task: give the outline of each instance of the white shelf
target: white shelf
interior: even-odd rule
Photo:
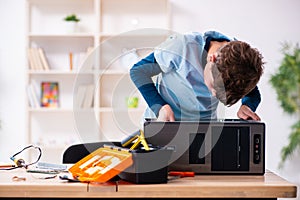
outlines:
[[[74,110],[71,108],[48,108],[43,107],[39,108],[29,108],[29,112],[34,113],[58,113],[67,112],[71,112]]]
[[[129,74],[128,70],[125,69],[123,70],[118,69],[114,70],[109,69],[107,70],[99,70],[98,73],[100,75],[113,75],[111,76],[118,75],[127,75]]]
[[[67,70],[61,70],[55,69],[57,70],[28,70],[28,74],[33,75],[78,75],[79,73],[82,74],[89,75],[93,75],[97,72],[92,70],[86,71],[80,72],[82,71],[78,70],[75,71],[74,69],[73,71]],[[65,66],[64,68],[66,68]]]
[[[61,38],[91,38],[95,37],[94,33],[55,33],[51,34],[47,33],[32,33],[28,34],[28,36],[30,39],[40,38],[43,39],[47,39],[56,38],[54,39]]]
[[[101,33],[98,35],[102,38],[106,38],[105,39],[113,37],[122,37],[124,38],[129,37],[127,38],[134,37],[134,38],[141,37],[143,38],[148,37],[154,38],[157,37],[167,37],[171,32],[170,30],[166,29],[147,28],[146,28],[142,29],[138,29],[125,32],[115,33]]]
[[[143,108],[120,108],[104,107],[100,107],[98,110],[98,112],[129,112],[136,113],[134,112],[139,113],[143,112],[146,110]]]
[[[27,111],[28,143],[40,144],[45,151],[45,155],[50,156],[52,152],[61,151],[73,142],[93,142],[102,140],[119,141],[140,127],[140,123],[146,104],[131,80],[129,74],[129,68],[137,60],[123,59],[135,49],[139,59],[150,52],[170,34],[170,0],[27,0],[27,14],[28,18],[27,29],[27,48],[42,48],[50,68],[46,70],[40,65],[32,67],[29,62],[25,64],[28,70],[26,72],[28,85],[36,83],[35,92],[36,100],[40,101],[40,83],[46,81],[54,81],[59,83],[59,100],[60,104],[58,108],[28,107]],[[77,32],[71,32],[66,28],[67,22],[63,21],[64,16],[75,13],[80,19]],[[130,96],[139,96],[139,104],[137,108],[127,108],[126,99]],[[79,88],[86,91],[91,84],[93,89],[91,95],[78,94]],[[79,101],[79,97],[85,98],[90,95],[93,100],[89,103]],[[52,162],[60,162],[62,158],[54,157]],[[73,66],[70,65],[70,53],[72,53]],[[88,106],[84,108],[78,106],[79,104]],[[87,49],[94,49],[87,54]]]

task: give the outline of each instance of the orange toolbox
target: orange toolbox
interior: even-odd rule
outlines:
[[[126,169],[133,164],[132,154],[129,150],[119,147],[106,145],[91,153],[79,161],[69,168],[69,172],[72,173],[73,177],[78,180],[82,182],[106,182]]]

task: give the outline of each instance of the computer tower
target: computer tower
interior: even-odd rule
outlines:
[[[249,120],[226,119],[224,120],[188,121],[165,122],[155,121],[148,121],[144,123],[144,134],[147,142],[153,145],[160,146],[165,146],[173,148],[173,150],[168,168],[169,170],[184,171],[192,171],[198,174],[250,174],[263,175],[265,171],[265,122]]]

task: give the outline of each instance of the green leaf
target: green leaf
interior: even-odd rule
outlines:
[[[77,17],[75,14],[72,14],[67,16],[63,19],[66,21],[71,21],[78,22],[81,20],[78,18]]]
[[[300,147],[300,121],[299,121],[294,125],[292,127],[292,131],[289,136],[289,141],[288,145],[284,146],[281,151],[281,162],[279,166],[281,168],[288,157],[292,155],[292,154],[296,149]]]
[[[297,113],[299,110],[300,94],[299,90],[300,86],[300,50],[297,45],[291,52],[292,46],[288,45],[289,44],[284,44],[282,52],[283,52],[284,56],[282,60],[281,64],[278,69],[278,72],[272,75],[270,79],[271,86],[276,90],[278,100],[281,106],[286,113],[293,114]]]

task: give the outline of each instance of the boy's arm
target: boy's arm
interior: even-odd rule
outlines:
[[[162,71],[160,67],[156,61],[153,52],[146,57],[141,60],[135,64],[134,64],[130,70],[130,75],[131,79],[140,92],[150,108],[156,115],[157,117],[161,107],[166,104],[167,104],[160,95],[157,90],[152,80],[152,77],[162,72]]]
[[[246,105],[247,106],[254,112],[255,112],[258,106],[261,101],[261,97],[258,87],[256,86],[255,88],[244,97],[242,99],[242,105]]]

